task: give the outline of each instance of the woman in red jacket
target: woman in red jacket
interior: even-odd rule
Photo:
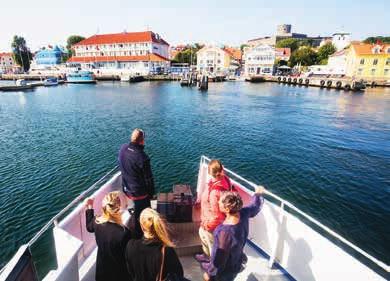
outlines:
[[[201,224],[199,230],[199,234],[202,244],[203,253],[195,256],[196,260],[200,262],[208,262],[211,254],[211,250],[213,246],[213,232],[215,228],[223,222],[225,218],[225,214],[220,211],[218,203],[222,192],[227,191],[231,191],[233,187],[232,186],[229,178],[224,173],[222,163],[218,160],[211,160],[208,166],[208,174],[212,177],[208,183],[207,187],[201,195],[200,201],[201,205]]]

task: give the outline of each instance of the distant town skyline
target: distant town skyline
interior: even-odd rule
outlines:
[[[362,40],[370,36],[390,36],[390,18],[387,14],[390,9],[390,1],[383,0],[361,1],[346,0],[342,1],[330,0],[324,2],[296,0],[292,3],[285,1],[272,2],[260,0],[245,0],[240,2],[227,0],[223,2],[202,0],[194,1],[182,1],[172,0],[167,3],[152,0],[139,3],[123,0],[116,0],[106,1],[100,0],[92,1],[60,0],[55,2],[46,0],[30,1],[25,0],[17,1],[5,0],[1,7],[0,28],[0,51],[11,51],[11,42],[14,35],[23,36],[33,51],[44,45],[65,45],[67,37],[75,34],[87,37],[97,34],[140,31],[151,30],[159,34],[171,45],[199,42],[209,44],[238,46],[250,39],[258,37],[275,35],[278,24],[291,24],[294,32],[307,34],[311,36],[329,36],[336,32],[343,31],[351,33],[354,40]]]

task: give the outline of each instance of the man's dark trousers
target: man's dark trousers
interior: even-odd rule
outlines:
[[[141,239],[143,236],[143,232],[140,225],[140,215],[143,210],[147,208],[151,207],[151,202],[149,197],[146,197],[146,198],[138,200],[134,200],[134,205],[135,227],[134,231],[135,231],[134,235],[135,239]]]

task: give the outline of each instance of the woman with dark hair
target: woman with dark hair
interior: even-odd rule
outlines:
[[[211,258],[209,263],[202,263],[202,268],[206,271],[204,274],[204,280],[230,281],[234,280],[237,275],[241,270],[243,265],[247,259],[243,251],[249,232],[249,218],[256,216],[259,212],[263,203],[263,199],[261,195],[264,193],[264,187],[260,186],[256,188],[252,204],[246,207],[242,208],[243,202],[239,194],[235,192],[224,192],[219,201],[219,208],[226,216],[225,221],[214,230],[214,242],[211,254]]]

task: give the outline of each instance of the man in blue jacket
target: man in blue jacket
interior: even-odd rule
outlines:
[[[122,145],[118,157],[119,165],[122,175],[122,180],[123,190],[129,199],[133,200],[134,204],[135,228],[135,238],[142,238],[143,234],[139,221],[140,213],[146,208],[150,207],[151,205],[150,201],[154,194],[154,181],[151,169],[150,159],[144,151],[145,139],[145,132],[137,128],[132,133],[130,143]]]

